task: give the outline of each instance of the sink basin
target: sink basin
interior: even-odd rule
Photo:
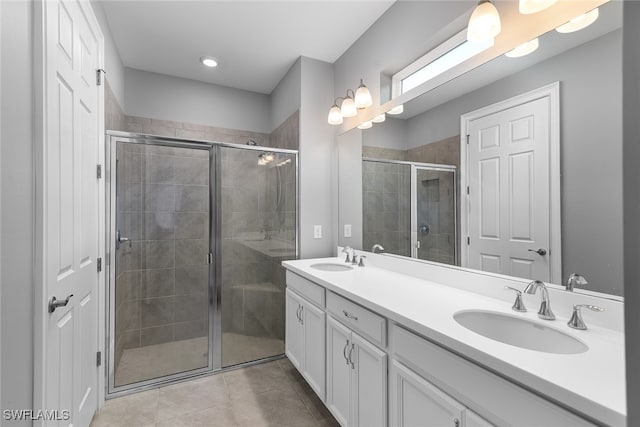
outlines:
[[[560,354],[573,354],[582,353],[588,350],[587,345],[569,335],[547,326],[518,317],[497,312],[474,310],[456,312],[453,317],[462,326],[478,334],[503,343],[535,351]]]
[[[330,263],[319,263],[315,264],[312,264],[311,267],[312,268],[319,270],[326,271],[338,272],[351,270],[354,269],[350,266],[344,264]]]

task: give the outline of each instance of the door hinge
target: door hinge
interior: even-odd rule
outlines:
[[[101,366],[102,360],[101,353],[102,352],[98,351],[96,357],[96,366]]]
[[[209,264],[213,264],[213,255],[212,253],[208,253],[207,258],[207,263]]]
[[[467,240],[467,244],[470,245],[470,238],[468,235]]]
[[[96,173],[97,179],[101,179],[102,177],[102,165],[100,164],[98,164],[96,169]]]
[[[470,139],[470,135],[468,135],[470,134],[466,135],[466,143],[468,146]]]
[[[467,191],[467,195],[470,194],[470,188],[468,185],[466,191],[467,189],[466,193]]]
[[[97,272],[101,272],[102,270],[102,261],[103,261],[101,257],[97,258]]]
[[[96,72],[96,85],[98,86],[102,85],[102,76],[103,72],[106,76],[106,71],[103,69],[97,69]]]

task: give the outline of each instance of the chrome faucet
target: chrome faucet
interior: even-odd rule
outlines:
[[[588,284],[588,281],[581,275],[577,273],[572,273],[569,277],[565,285],[566,290],[572,292],[573,292],[575,286],[578,285],[583,286]]]
[[[347,246],[343,248],[342,253],[344,253],[346,254],[345,263],[350,263],[351,261],[351,259],[349,251],[353,251],[353,249],[351,247]]]
[[[541,289],[541,293],[542,299],[540,307],[538,313],[538,317],[544,320],[554,320],[555,316],[551,309],[550,304],[549,294],[546,286],[542,281],[536,280],[529,283],[523,292],[534,295],[538,289]]]
[[[381,245],[376,243],[376,244],[373,245],[371,251],[373,253],[379,253],[383,251],[384,251],[384,247]]]

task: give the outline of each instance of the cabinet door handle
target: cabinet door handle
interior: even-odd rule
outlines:
[[[351,314],[345,310],[343,310],[343,312],[344,316],[350,319],[352,319],[356,321],[358,320],[358,317]]]
[[[304,317],[303,319],[304,306],[300,306],[300,322],[303,326],[304,324]]]
[[[301,317],[301,311],[302,307],[303,306],[299,305],[298,306],[296,313],[297,318],[299,323],[301,323],[302,322]]]
[[[348,354],[348,362],[347,364],[351,363],[351,368],[354,369],[355,369],[355,365],[352,359],[352,354],[354,350],[354,345],[352,342],[350,350]]]
[[[349,365],[349,361],[348,357],[346,353],[347,349],[349,346],[349,340],[347,340],[345,345],[343,349],[343,356],[345,359],[347,367]]]

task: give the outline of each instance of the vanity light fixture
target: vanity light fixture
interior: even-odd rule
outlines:
[[[525,14],[533,14],[541,11],[555,4],[559,0],[519,0],[519,9],[520,13]]]
[[[367,108],[373,104],[371,94],[361,78],[360,84],[355,93],[351,89],[347,89],[346,96],[336,98],[333,105],[330,109],[327,120],[330,125],[338,125],[342,124],[345,117],[355,117],[358,113],[358,109],[362,109]],[[338,103],[339,99],[342,101],[339,108]]]
[[[357,126],[360,129],[368,129],[372,127],[373,126],[373,122],[371,121],[366,121]]]
[[[373,118],[372,121],[374,123],[381,123],[385,121],[386,117],[385,113],[383,113]]]
[[[204,56],[200,58],[200,62],[204,65],[208,67],[213,68],[217,67],[219,63],[218,62],[215,58],[207,56]]]
[[[388,111],[387,110],[387,114],[394,115],[402,114],[404,110],[403,104],[401,104],[397,106]]]
[[[534,38],[536,39],[531,40],[520,45],[508,52],[504,55],[510,58],[516,58],[525,56],[533,52],[538,49],[539,45],[539,38]]]
[[[556,31],[562,33],[569,33],[581,30],[585,28],[590,25],[598,19],[599,15],[599,10],[600,9],[596,8],[588,12],[574,18],[568,22],[556,28]]]
[[[495,38],[501,32],[501,23],[498,11],[490,0],[481,0],[473,12],[470,18],[467,29],[467,40],[470,42],[481,42]]]

